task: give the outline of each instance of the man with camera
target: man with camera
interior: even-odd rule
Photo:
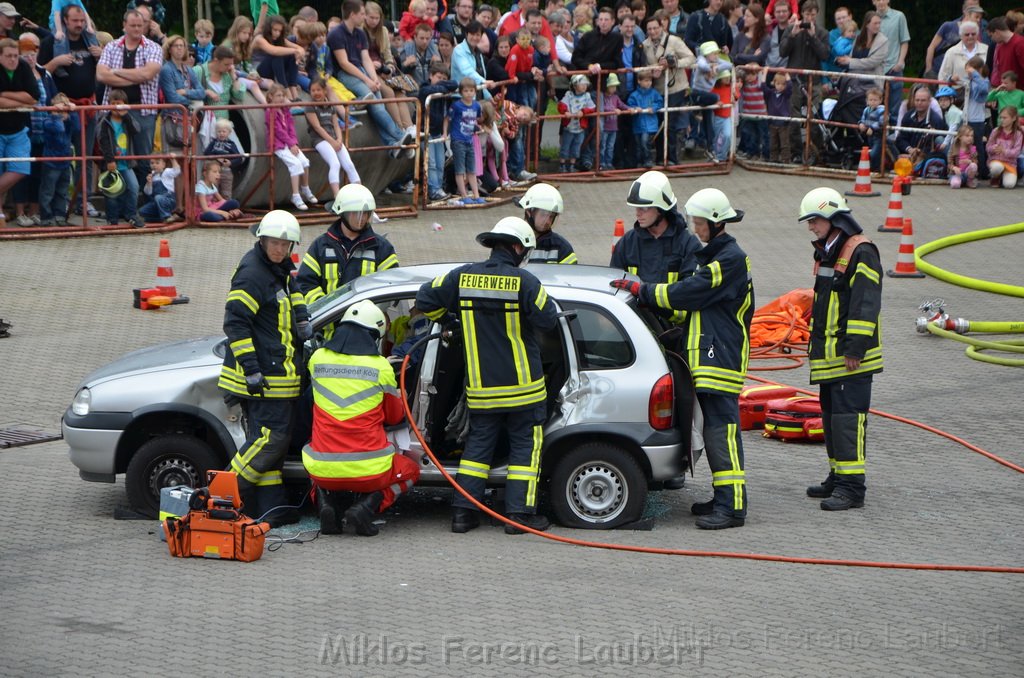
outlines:
[[[805,0],[801,5],[801,20],[787,28],[781,37],[779,55],[788,58],[788,68],[819,70],[822,62],[828,59],[830,50],[827,31],[816,23],[819,7],[817,0]],[[813,109],[821,103],[821,91],[820,78],[813,78],[813,88],[807,93],[809,76],[794,75],[796,81],[791,100],[791,116],[802,117],[801,107],[805,105]],[[818,135],[812,133],[812,145]],[[812,146],[811,154],[816,153]]]
[[[656,66],[654,88],[659,93],[665,92],[667,78],[667,102],[670,107],[678,107],[687,105],[687,91],[691,90],[685,69],[692,68],[696,63],[696,57],[680,37],[667,32],[667,17],[660,11],[648,17],[644,27],[647,37],[643,44],[644,62],[649,65]],[[669,127],[668,162],[673,165],[678,163],[677,142],[684,140],[674,138],[689,127],[689,113],[676,111],[669,113]],[[703,102],[695,105],[708,105]]]

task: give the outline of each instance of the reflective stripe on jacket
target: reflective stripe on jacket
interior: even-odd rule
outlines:
[[[534,333],[535,328],[544,331],[554,330],[557,324],[556,311],[544,288],[534,275],[515,265],[513,256],[504,250],[494,249],[488,261],[461,266],[423,285],[417,294],[416,306],[434,321],[438,321],[448,312],[458,313],[461,324],[467,371],[467,404],[470,409],[505,411],[536,406],[546,400],[545,379],[542,369],[540,351]]]
[[[536,246],[530,256],[529,263],[548,264],[578,264],[578,258],[568,240],[556,233],[550,231],[538,237]]]
[[[386,473],[390,470],[395,449],[388,441],[384,429],[385,424],[394,424],[402,421],[403,413],[393,368],[386,359],[378,355],[355,355],[341,354],[321,347],[311,357],[308,364],[313,392],[313,429],[311,442],[303,449],[302,458],[307,471],[315,479],[362,478]]]
[[[220,388],[245,398],[289,399],[299,397],[301,379],[295,364],[295,355],[299,340],[295,331],[295,323],[308,319],[305,304],[290,274],[293,265],[290,259],[276,265],[270,262],[259,243],[243,256],[233,276],[225,307],[224,330],[229,341],[218,383]],[[244,376],[261,372],[269,385],[261,396],[249,396]]]
[[[300,266],[297,280],[307,304],[333,292],[339,287],[361,276],[398,266],[399,262],[393,246],[385,237],[377,234],[368,226],[356,240],[350,240],[342,234],[340,218],[329,227],[327,232],[320,236],[312,243],[304,256]]]
[[[690,311],[687,329],[687,358],[697,391],[719,395],[738,395],[743,387],[749,359],[749,335],[754,303],[754,294],[749,259],[731,235],[722,233],[696,254],[697,268],[692,275],[674,284],[642,285],[640,299],[651,305],[666,309]]]
[[[829,382],[861,374],[880,372],[883,367],[880,332],[881,289],[882,275],[878,249],[870,241],[862,243],[854,249],[844,270],[837,266],[837,260],[849,235],[841,234],[826,254],[822,242],[815,243],[815,260],[819,263],[814,286],[809,348],[811,383]],[[846,370],[845,356],[861,359],[859,367],[854,370]]]

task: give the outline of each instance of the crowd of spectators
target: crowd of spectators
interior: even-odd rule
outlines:
[[[251,0],[251,14],[222,27],[204,19],[191,26],[193,41],[166,33],[161,0],[130,0],[120,27],[96,26],[82,0],[54,0],[46,16],[25,17],[10,2],[0,2],[0,143],[0,195],[17,226],[62,224],[83,206],[89,216],[142,227],[144,220],[175,221],[185,188],[178,163],[125,160],[123,156],[180,153],[185,147],[210,157],[195,186],[204,219],[231,219],[241,214],[231,188],[242,154],[226,110],[203,110],[248,100],[267,105],[267,136],[293,181],[292,204],[301,210],[318,201],[308,184],[310,160],[298,146],[295,117],[308,129],[312,146],[327,165],[331,190],[360,179],[357,164],[345,147],[345,130],[361,124],[349,109],[363,110],[394,158],[425,142],[431,200],[476,199],[477,195],[535,177],[525,168],[526,150],[540,141],[536,117],[555,110],[560,117],[559,164],[562,171],[643,167],[688,156],[716,163],[728,158],[737,119],[740,157],[786,162],[805,159],[792,152],[826,143],[816,127],[807,145],[798,125],[785,121],[828,97],[855,102],[854,122],[879,172],[882,150],[909,155],[920,172],[947,174],[957,187],[990,178],[1004,187],[1016,186],[1024,99],[1024,16],[1014,12],[988,19],[976,0],[965,0],[960,15],[941,24],[924,51],[926,74],[948,86],[917,85],[906,94],[903,83],[878,77],[903,75],[911,42],[905,14],[881,0],[858,21],[845,6],[833,11],[834,27],[826,31],[817,0],[709,0],[689,14],[678,0],[663,0],[657,12],[643,0],[617,0],[609,7],[592,0],[522,0],[506,13],[472,0],[413,0],[390,22],[377,1],[343,0],[339,16],[322,17],[311,6],[281,17],[275,0]],[[413,107],[395,97],[417,97],[427,104],[421,130],[416,128]],[[103,159],[87,166],[85,181],[67,157],[84,153]],[[460,183],[450,176],[453,152],[449,137],[458,137]],[[99,104],[114,107],[122,103],[130,107],[80,115],[76,106]],[[830,71],[828,78],[774,72],[786,68]],[[86,197],[97,187],[108,196],[103,214]],[[451,106],[471,90],[476,106]],[[663,126],[664,107],[703,109],[671,112]],[[390,190],[410,191],[412,181],[399,181]],[[196,139],[181,138],[188,127],[197,129]],[[312,99],[316,106],[291,106]]]

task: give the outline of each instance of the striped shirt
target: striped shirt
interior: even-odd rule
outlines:
[[[163,65],[163,53],[161,47],[156,43],[142,36],[140,43],[135,52],[135,68],[139,68],[154,62]],[[104,48],[98,63],[114,70],[123,68],[125,36],[108,44]],[[159,72],[151,79],[138,85],[140,93],[140,103],[144,105],[154,105],[158,103],[158,90]],[[109,94],[114,89],[125,89],[121,87],[106,86],[101,104],[109,104]],[[156,115],[157,109],[140,109],[139,113],[146,115]]]
[[[745,114],[763,115],[767,115],[767,109],[764,97],[764,93],[760,81],[751,85],[744,81],[740,93],[741,112]]]

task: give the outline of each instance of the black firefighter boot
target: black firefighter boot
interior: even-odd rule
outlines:
[[[734,492],[744,493],[745,485],[722,485],[714,488],[715,497],[710,504],[711,511],[707,511],[708,503],[696,504],[691,507],[691,512],[699,516],[695,522],[696,526],[701,529],[714,530],[743,526],[745,522],[744,516],[736,516],[732,511],[722,507],[733,503],[732,496]],[[733,470],[738,471],[743,469],[734,469],[729,451],[728,426],[718,426],[705,430],[705,449],[709,465],[713,473]],[[728,503],[724,502],[726,495],[730,496]],[[746,502],[744,495],[743,499],[744,511]]]
[[[451,531],[454,533],[465,533],[474,529],[480,526],[480,520],[479,513],[475,510],[463,507],[454,507],[453,512]]]
[[[550,522],[544,515],[533,513],[511,513],[506,517],[526,527],[539,531],[546,531],[550,526]],[[516,535],[525,533],[525,531],[511,524],[505,524],[504,530],[507,535]]]
[[[861,420],[862,414],[832,414],[832,433],[836,469],[844,472],[834,474],[834,486],[831,495],[820,503],[820,509],[827,511],[842,511],[864,507],[865,484],[863,448],[857,447],[865,445],[865,433],[860,427],[864,425]]]
[[[373,522],[383,499],[383,492],[375,491],[354,504],[345,512],[344,517],[345,524],[354,526],[357,534],[361,536],[375,536],[379,533],[379,529]]]
[[[835,466],[834,440],[832,430],[833,423],[830,420],[828,425],[824,427],[825,441],[830,469],[828,476],[821,484],[808,486],[806,491],[807,497],[823,499],[832,496],[836,481]]]
[[[321,534],[326,535],[331,535],[342,534],[343,530],[343,522],[338,519],[336,497],[331,492],[318,487],[316,492]]]

